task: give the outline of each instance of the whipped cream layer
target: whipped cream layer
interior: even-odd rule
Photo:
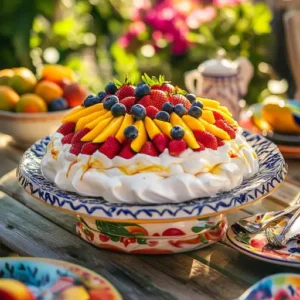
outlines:
[[[216,150],[206,149],[200,152],[195,152],[190,149],[185,150],[179,157],[170,156],[167,149],[157,157],[142,154],[138,154],[129,160],[117,156],[112,159],[97,151],[92,155],[81,154],[77,156],[69,153],[70,145],[62,145],[61,140],[63,136],[59,133],[53,133],[47,151],[42,161],[42,170],[45,177],[62,189],[87,196],[102,197],[107,201],[113,203],[178,203],[196,198],[210,196],[222,191],[229,191],[241,184],[243,180],[252,177],[259,169],[257,155],[239,132],[235,140],[227,141],[224,146],[220,147]]]

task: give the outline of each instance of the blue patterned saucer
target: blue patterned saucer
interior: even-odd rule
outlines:
[[[275,144],[261,136],[244,131],[243,134],[247,141],[254,149],[259,159],[259,171],[255,176],[248,180],[244,180],[242,184],[231,191],[217,194],[216,196],[196,199],[178,204],[145,205],[125,204],[112,204],[107,202],[102,198],[96,198],[83,196],[70,192],[66,192],[44,178],[41,171],[41,161],[46,151],[46,147],[49,142],[49,136],[37,142],[29,149],[25,153],[21,161],[17,171],[18,181],[28,194],[36,198],[59,209],[72,213],[86,217],[91,217],[99,219],[122,220],[132,221],[133,220],[171,220],[203,218],[212,215],[216,215],[236,209],[240,209],[256,200],[266,196],[274,190],[283,181],[287,171],[287,166],[280,152]]]

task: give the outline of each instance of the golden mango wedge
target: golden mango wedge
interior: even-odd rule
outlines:
[[[159,129],[171,139],[172,139],[171,134],[172,126],[169,122],[165,122],[160,120],[154,119],[154,123],[158,126]]]
[[[138,136],[131,142],[131,146],[132,150],[136,152],[140,152],[141,149],[146,142],[148,137],[147,134],[145,127],[145,126],[142,120],[139,120],[134,123],[138,130]]]
[[[105,141],[109,136],[115,136],[122,124],[124,117],[125,116],[119,116],[121,117],[114,118],[104,130],[92,141],[95,143],[101,143]]]
[[[62,122],[64,123],[69,122],[76,122],[81,118],[86,116],[92,113],[99,111],[103,109],[103,104],[101,103],[88,107],[73,114],[69,115],[68,115],[64,118]]]
[[[230,117],[232,117],[232,113],[228,110],[228,108],[224,106],[219,106],[221,107],[217,108],[226,114]]]
[[[104,110],[107,112],[103,115],[102,115],[96,119],[92,121],[84,126],[85,128],[89,128],[91,130],[97,126],[99,122],[100,122],[105,119],[113,117],[112,113],[110,112],[112,111],[108,111]]]
[[[172,125],[173,126],[178,125],[182,127],[185,131],[189,131],[192,135],[193,134],[191,129],[187,126],[181,117],[179,116],[174,112],[172,112],[170,117],[170,121]]]
[[[232,118],[227,114],[222,111],[218,109],[212,108],[207,108],[209,107],[205,108],[206,109],[212,111],[218,112],[228,123],[233,125],[237,127],[238,125],[238,123]]]
[[[73,109],[72,110],[66,117],[74,114],[85,109],[85,107],[83,106],[78,106]]]
[[[108,111],[104,110],[100,110],[102,111],[95,112],[85,117],[80,118],[76,124],[75,131],[79,131],[81,129],[85,127],[85,125],[86,125],[99,117],[103,115]]]
[[[108,118],[104,119],[103,120],[99,122],[97,126],[94,128],[81,139],[81,141],[85,142],[92,141],[101,133],[108,124],[112,121],[113,117]]]
[[[161,133],[160,129],[158,127],[151,118],[150,118],[146,116],[145,120],[144,121],[146,130],[151,140],[158,134]]]
[[[206,131],[207,131],[215,136],[220,138],[224,140],[230,140],[230,135],[229,137],[228,133],[214,125],[209,123],[206,121],[202,119],[199,119],[199,120],[204,126]]]
[[[205,131],[205,129],[202,123],[197,119],[189,115],[184,115],[182,118],[185,123],[192,131],[197,130]]]
[[[197,97],[196,99],[200,101],[200,103],[201,101],[204,107],[218,108],[220,105],[220,103],[218,101],[205,98],[203,98]]]
[[[216,121],[212,111],[204,109],[202,111],[202,115],[199,117],[201,118],[208,122],[208,123],[212,124],[216,123],[214,122]]]
[[[131,114],[126,114],[123,120],[122,124],[117,133],[115,137],[121,144],[125,139],[124,132],[125,128],[129,126],[134,124],[134,120]]]

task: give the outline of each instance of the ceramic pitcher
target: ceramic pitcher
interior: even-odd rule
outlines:
[[[225,59],[225,51],[218,51],[217,57],[206,61],[200,65],[197,69],[185,73],[185,83],[188,91],[200,97],[219,100],[222,105],[227,106],[237,120],[239,118],[240,110],[239,100],[247,93],[248,85],[253,75],[254,70],[252,65],[247,58],[241,57],[234,61],[232,61]]]

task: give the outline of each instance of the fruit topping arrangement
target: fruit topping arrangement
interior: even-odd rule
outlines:
[[[19,113],[35,113],[51,111],[61,111],[81,105],[82,101],[87,97],[88,92],[84,87],[74,81],[75,75],[74,77],[73,71],[66,67],[59,65],[46,65],[42,70],[40,79],[38,80],[34,74],[27,68],[17,68],[1,70],[0,73],[0,110],[9,111],[13,111]]]
[[[220,105],[218,101],[208,99],[198,98],[192,94],[188,94],[178,87],[174,87],[170,82],[165,81],[163,76],[149,78],[146,74],[141,77],[143,81],[135,85],[127,78],[124,83],[118,81],[110,82],[106,85],[105,90],[100,92],[96,95],[90,95],[86,97],[81,106],[77,107],[63,119],[63,123],[57,131],[63,135],[62,144],[71,144],[70,152],[76,155],[83,154],[91,155],[98,150],[112,160],[116,155],[127,159],[131,158],[138,153],[153,156],[157,156],[166,150],[173,156],[178,156],[184,151],[189,148],[197,152],[202,151],[208,148],[214,150],[224,145],[225,142],[235,138],[238,125],[226,107]]]

